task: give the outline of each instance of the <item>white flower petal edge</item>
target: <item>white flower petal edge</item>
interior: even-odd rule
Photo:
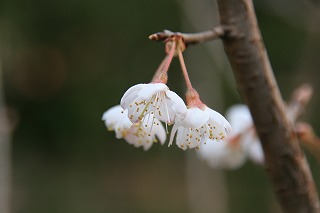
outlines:
[[[264,160],[264,155],[262,147],[260,142],[253,128],[253,122],[251,114],[248,107],[246,105],[242,104],[238,104],[233,106],[227,111],[226,116],[232,125],[233,129],[231,136],[239,134],[241,134],[240,143],[244,153],[245,151],[249,159],[258,164],[263,164]]]
[[[202,140],[205,143],[210,140],[224,140],[228,132],[231,131],[231,127],[229,123],[223,116],[211,109],[207,107],[203,110],[196,107],[191,107],[193,108],[188,109],[186,113],[181,116],[177,116],[170,136],[169,146],[172,144],[174,137],[177,131],[176,142],[179,147],[184,150],[188,148],[193,149],[191,148],[199,147]]]
[[[204,125],[209,119],[209,115],[204,111],[196,107],[192,107],[192,108],[187,109],[187,113],[186,113],[181,116],[177,116],[177,118],[175,122],[177,125],[182,126],[188,128],[198,128]]]
[[[122,138],[126,140],[130,144],[136,147],[140,147],[142,146],[145,151],[151,147],[154,142],[157,142],[157,137],[162,145],[165,143],[166,137],[166,132],[163,126],[159,120],[155,118],[150,118],[151,116],[143,122],[133,124],[129,119],[127,110],[123,110],[120,105],[112,107],[103,114],[102,119],[105,123],[106,127],[110,130],[114,130],[116,134],[116,138],[120,139]]]
[[[263,150],[261,144],[259,140],[257,139],[250,145],[247,151],[248,156],[254,163],[262,165],[264,162],[265,161],[264,156]]]
[[[146,151],[154,144],[152,143],[158,142],[157,137],[162,145],[163,145],[166,140],[166,132],[163,126],[160,121],[156,119],[152,120],[153,119],[149,119],[147,120],[146,120],[142,123],[138,123],[132,124],[131,128],[127,129],[125,136],[124,134],[124,139],[130,144],[131,144],[136,147],[138,147],[142,146],[145,151]]]
[[[175,115],[177,115],[181,117],[182,118],[186,115],[187,111],[187,108],[184,102],[180,96],[179,96],[174,92],[169,90],[169,91],[166,92],[166,95],[168,98],[169,99],[168,102],[170,105]]]
[[[252,160],[255,163],[259,164],[263,164],[264,160],[264,156],[263,152],[262,147],[253,128],[253,123],[251,115],[247,106],[243,105],[235,105],[230,108],[227,112],[226,117],[230,122],[233,128],[231,133],[227,136],[224,142],[208,143],[204,144],[205,142],[202,143],[197,153],[200,158],[206,161],[211,168],[220,169],[234,169],[238,168],[243,165],[248,158]],[[225,124],[225,128],[228,129],[228,124]],[[223,119],[219,121],[223,123]]]
[[[133,123],[137,123],[144,120],[148,114],[152,114],[153,117],[162,121],[168,124],[172,124],[175,119],[175,111],[173,110],[173,106],[179,113],[187,109],[182,99],[175,93],[169,90],[169,89],[165,84],[161,83],[150,83],[148,84],[139,84],[132,87],[128,89],[124,95],[121,100],[121,105],[124,109],[128,110],[128,117]]]
[[[198,108],[194,107],[193,108],[187,109],[186,113],[181,114],[177,114],[173,128],[172,128],[169,142],[168,146],[171,146],[174,139],[175,134],[177,133],[176,139],[176,143],[178,147],[184,150],[188,148],[193,148],[200,144],[201,141],[206,131],[204,127],[206,123],[209,119],[209,116],[205,112]]]
[[[205,112],[207,112],[210,117],[210,119],[212,119],[219,123],[220,124],[225,128],[224,133],[224,134],[229,133],[230,133],[232,129],[231,125],[224,116],[223,116],[219,113],[206,106],[205,108]]]
[[[120,104],[123,109],[127,109],[132,102],[134,102],[134,101],[138,96],[139,91],[143,88],[145,84],[138,84],[131,87],[126,91],[121,99]]]
[[[232,134],[237,134],[244,131],[254,124],[251,116],[251,114],[247,106],[242,104],[236,104],[238,105],[234,105],[228,109],[226,113],[226,117],[230,122],[232,125],[233,129]]]
[[[210,167],[214,169],[236,169],[243,165],[245,163],[246,157],[245,153],[235,147],[230,147],[229,143],[223,142],[216,142],[218,141],[210,143],[202,144],[197,152],[198,157],[203,160],[207,162],[209,166]]]
[[[132,123],[127,117],[127,112],[122,109],[121,106],[118,105],[111,108],[103,113],[102,119],[105,123],[106,126],[109,131],[115,131],[116,135],[116,138],[119,139],[123,138],[124,131],[125,129],[129,129],[132,125]]]
[[[154,95],[161,92],[165,91],[169,91],[169,89],[167,85],[162,83],[149,83],[144,85],[144,88],[141,89],[138,95],[141,99],[151,99],[153,95]]]

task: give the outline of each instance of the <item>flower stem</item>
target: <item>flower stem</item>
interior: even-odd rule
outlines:
[[[178,55],[182,70],[184,78],[185,78],[186,83],[188,90],[192,90],[193,88],[188,74],[184,60],[182,53],[182,52],[179,48],[178,53]]]
[[[190,107],[197,107],[203,110],[205,109],[205,105],[200,99],[200,97],[198,93],[193,87],[190,80],[186,67],[181,49],[179,47],[178,51],[178,55],[182,70],[185,81],[187,86],[186,99],[187,105]]]
[[[176,42],[171,42],[171,47],[169,51],[162,62],[161,63],[156,72],[152,80],[153,83],[162,83],[166,84],[167,82],[167,73],[172,60],[173,59],[176,47]]]
[[[164,66],[163,71],[163,72],[167,73],[168,70],[172,60],[173,59],[176,47],[176,43],[175,41],[170,43],[172,44],[172,45],[168,55],[167,57],[167,61]]]
[[[159,78],[163,71],[164,66],[168,59],[168,55],[166,55],[164,59],[162,61],[155,73],[152,79],[152,82],[156,83],[157,79]]]

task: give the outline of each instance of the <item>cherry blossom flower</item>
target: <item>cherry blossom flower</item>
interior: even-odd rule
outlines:
[[[181,149],[186,150],[187,148],[191,149],[200,146],[201,142],[210,140],[214,141],[224,140],[226,136],[231,130],[231,126],[227,120],[219,113],[211,109],[201,102],[199,95],[193,88],[189,89],[186,95],[187,99],[188,108],[186,113],[177,115],[170,137],[169,146],[172,144],[175,135],[177,132],[176,139],[176,143]]]
[[[128,115],[128,111],[121,108],[122,107],[118,105],[113,107],[108,110],[103,114],[102,119],[105,123],[105,124],[109,131],[115,131],[116,135],[116,138],[120,139],[122,138],[126,140],[130,144],[136,147],[140,147],[142,146],[145,151],[151,147],[153,143],[158,141],[163,145],[166,140],[166,132],[163,126],[160,121],[156,118],[148,118],[144,120],[134,124],[129,120]],[[148,116],[151,117],[151,115]]]
[[[166,39],[166,56],[158,68],[151,82],[147,84],[138,84],[131,87],[127,90],[121,99],[120,103],[121,107],[117,107],[106,112],[103,117],[108,128],[115,131],[117,138],[123,138],[135,146],[142,146],[147,150],[150,146],[150,141],[157,136],[162,144],[164,143],[163,128],[161,121],[165,123],[167,132],[169,131],[167,125],[174,124],[171,135],[169,145],[171,145],[176,134],[176,142],[179,147],[183,149],[198,147],[202,141],[206,141],[210,140],[215,141],[224,140],[231,128],[229,122],[219,113],[211,109],[201,102],[198,94],[192,87],[184,62],[182,54],[186,47],[180,34]],[[169,90],[166,84],[168,79],[167,73],[171,62],[174,56],[178,56],[187,86],[187,90],[186,99],[188,108],[182,99],[174,92]]]
[[[171,124],[174,122],[176,114],[185,114],[187,109],[182,99],[174,92],[169,90],[166,84],[160,83],[150,83],[148,84],[138,84],[131,87],[126,91],[121,100],[121,104],[122,108],[128,111],[128,117],[131,122],[135,123],[140,122],[146,119],[146,116],[151,114],[152,120],[159,119],[167,124]],[[148,116],[149,120],[150,116]]]
[[[243,105],[236,105],[227,110],[226,117],[232,126],[232,131],[226,138],[224,142],[208,143],[204,140],[197,153],[200,159],[205,160],[211,168],[220,169],[234,169],[238,168],[243,165],[248,158],[258,164],[262,164],[264,160],[264,156],[262,148],[257,136],[253,127],[253,123],[251,115],[247,106]]]
[[[200,146],[201,142],[209,140],[215,141],[224,140],[228,132],[231,131],[231,127],[229,123],[222,115],[206,106],[203,110],[196,107],[192,107],[188,109],[186,114],[181,116],[177,116],[174,126],[173,126],[170,138],[169,147],[172,143],[175,135],[177,132],[176,139],[176,143],[181,149],[186,150],[187,148],[191,149]]]

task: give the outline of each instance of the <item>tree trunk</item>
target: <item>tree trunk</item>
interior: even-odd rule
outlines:
[[[313,178],[303,152],[300,148],[297,138],[293,130],[292,124],[287,117],[285,112],[286,110],[273,73],[258,26],[253,5],[251,0],[218,0],[218,4],[221,20],[221,24],[225,30],[225,34],[222,38],[225,50],[233,69],[239,90],[244,100],[249,107],[259,136],[264,150],[266,162],[266,170],[273,184],[274,188],[284,212],[289,213],[319,213],[319,200]]]

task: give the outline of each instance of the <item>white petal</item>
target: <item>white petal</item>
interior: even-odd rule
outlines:
[[[152,108],[148,111],[154,111],[155,113],[154,115],[160,120],[168,124],[173,124],[175,120],[176,115],[178,114],[182,116],[182,114],[187,112],[187,108],[184,102],[175,92],[168,90],[167,91],[158,93],[154,99],[154,104]]]
[[[202,144],[197,152],[198,156],[202,159],[206,161],[211,168],[216,169],[235,169],[240,167],[240,166],[244,164],[246,157],[245,159],[245,154],[241,150],[231,149],[230,148],[230,147],[226,142],[222,141],[221,142],[215,141],[207,141],[207,143],[206,144]]]
[[[226,143],[214,141],[204,140],[197,152],[198,156],[204,160],[213,162],[212,163],[212,165],[217,164],[220,160],[224,156],[227,151]]]
[[[108,130],[114,130],[116,135],[117,140],[118,139],[122,138],[127,134],[128,130],[132,125],[132,122],[128,119],[127,114],[128,116],[127,110],[124,110],[118,105],[111,108],[104,113],[102,117],[102,121],[103,119]]]
[[[172,124],[173,123],[175,118],[175,114],[173,110],[172,109],[170,101],[166,95],[166,93],[165,92],[161,92],[156,95],[153,101],[154,103],[148,110],[153,112],[156,118],[168,124]]]
[[[226,113],[226,116],[232,126],[233,130],[233,134],[237,134],[240,132],[242,132],[248,128],[253,125],[253,121],[251,115],[251,114],[247,106],[242,104],[237,104],[239,105],[235,105],[229,108]]]
[[[175,114],[179,114],[180,116],[184,116],[187,112],[187,108],[184,102],[181,97],[176,94],[175,92],[171,91],[167,91],[166,94],[169,99],[168,102]]]
[[[123,112],[124,111],[119,104],[109,109],[103,113],[102,120],[105,121],[105,124],[108,129],[113,130],[115,125],[122,119],[123,115],[122,111]]]
[[[133,145],[133,146],[137,147],[137,148],[145,145],[145,143],[151,143],[152,146],[153,140],[152,142],[152,137],[147,135],[144,128],[141,128],[141,131],[139,124],[133,124],[128,130],[128,134],[126,134],[124,138],[128,143]]]
[[[249,150],[250,146],[255,143],[258,139],[254,129],[245,129],[245,130],[241,132],[240,131],[238,135],[242,136],[240,138],[240,143],[244,150]],[[236,135],[237,134],[232,134],[232,135]]]
[[[123,109],[127,109],[131,103],[133,103],[138,96],[138,93],[148,84],[138,84],[129,88],[125,93],[121,99],[120,104]]]
[[[142,146],[145,151],[149,149],[153,144],[155,140],[156,142],[156,137],[157,137],[162,145],[165,142],[166,138],[166,133],[164,128],[161,122],[157,119],[150,115],[141,123],[141,122],[133,124],[132,125],[127,131],[124,137],[125,140],[130,144],[131,144],[136,147],[140,147]]]
[[[207,113],[196,107],[195,107],[188,109],[186,114],[185,114],[183,118],[177,115],[176,122],[177,123],[182,126],[188,128],[199,128],[205,124],[208,121],[209,117]]]
[[[121,100],[121,105],[124,109],[128,109],[128,114],[129,118],[133,123],[137,123],[141,121],[149,113],[153,113],[155,117],[164,122],[170,124],[174,122],[175,114],[171,107],[171,103],[172,104],[166,94],[169,89],[165,84],[161,83],[151,83],[147,84],[142,84],[136,85],[128,89]]]
[[[205,108],[205,112],[209,115],[211,119],[215,120],[217,122],[225,128],[227,132],[230,132],[232,129],[230,123],[219,113],[206,106]]]
[[[174,124],[171,131],[169,143],[168,142],[168,147],[171,146],[174,139],[176,133],[178,129],[178,125],[176,124]]]
[[[186,150],[188,148],[186,138],[187,140],[186,135],[188,130],[187,128],[179,127],[178,127],[176,139],[176,143],[178,147],[184,150]]]
[[[129,104],[128,111],[128,116],[131,121],[131,122],[136,123],[140,121],[141,121],[142,117],[144,116],[141,116],[147,113],[143,110],[145,110],[146,106],[145,102],[139,98],[139,97],[135,99],[134,103]]]
[[[167,136],[166,131],[162,124],[160,126],[156,126],[155,130],[153,130],[155,135],[158,139],[159,140],[161,145],[163,145],[165,143],[166,139]]]
[[[218,141],[222,139],[223,140],[226,136],[225,128],[219,123],[214,120],[210,118],[204,127],[204,135],[209,139],[214,140],[218,140]]]
[[[137,143],[138,138],[133,134],[132,133],[129,128],[128,131],[124,138],[129,144],[133,145]]]
[[[237,169],[241,167],[245,162],[246,160],[246,156],[242,153],[244,152],[237,151],[233,151],[235,152],[231,152],[228,157],[223,158],[223,162],[222,160],[221,165],[222,168],[231,169]]]
[[[161,83],[148,83],[150,84],[145,84],[143,88],[140,90],[138,94],[139,98],[146,100],[148,100],[152,98],[152,96],[160,92],[168,91],[169,89],[165,84]]]
[[[264,162],[264,154],[261,144],[259,140],[257,140],[249,147],[248,152],[248,157],[255,163],[259,164],[263,164]]]
[[[153,144],[152,138],[150,138],[149,142],[145,142],[143,145],[143,150],[146,151],[150,149]]]
[[[166,140],[166,132],[165,128],[164,128],[162,123],[156,118],[155,118],[154,118],[151,114],[147,115],[143,122],[142,127],[145,128],[147,133],[153,136],[152,142],[155,138],[155,135],[159,140],[162,145],[163,145]]]

